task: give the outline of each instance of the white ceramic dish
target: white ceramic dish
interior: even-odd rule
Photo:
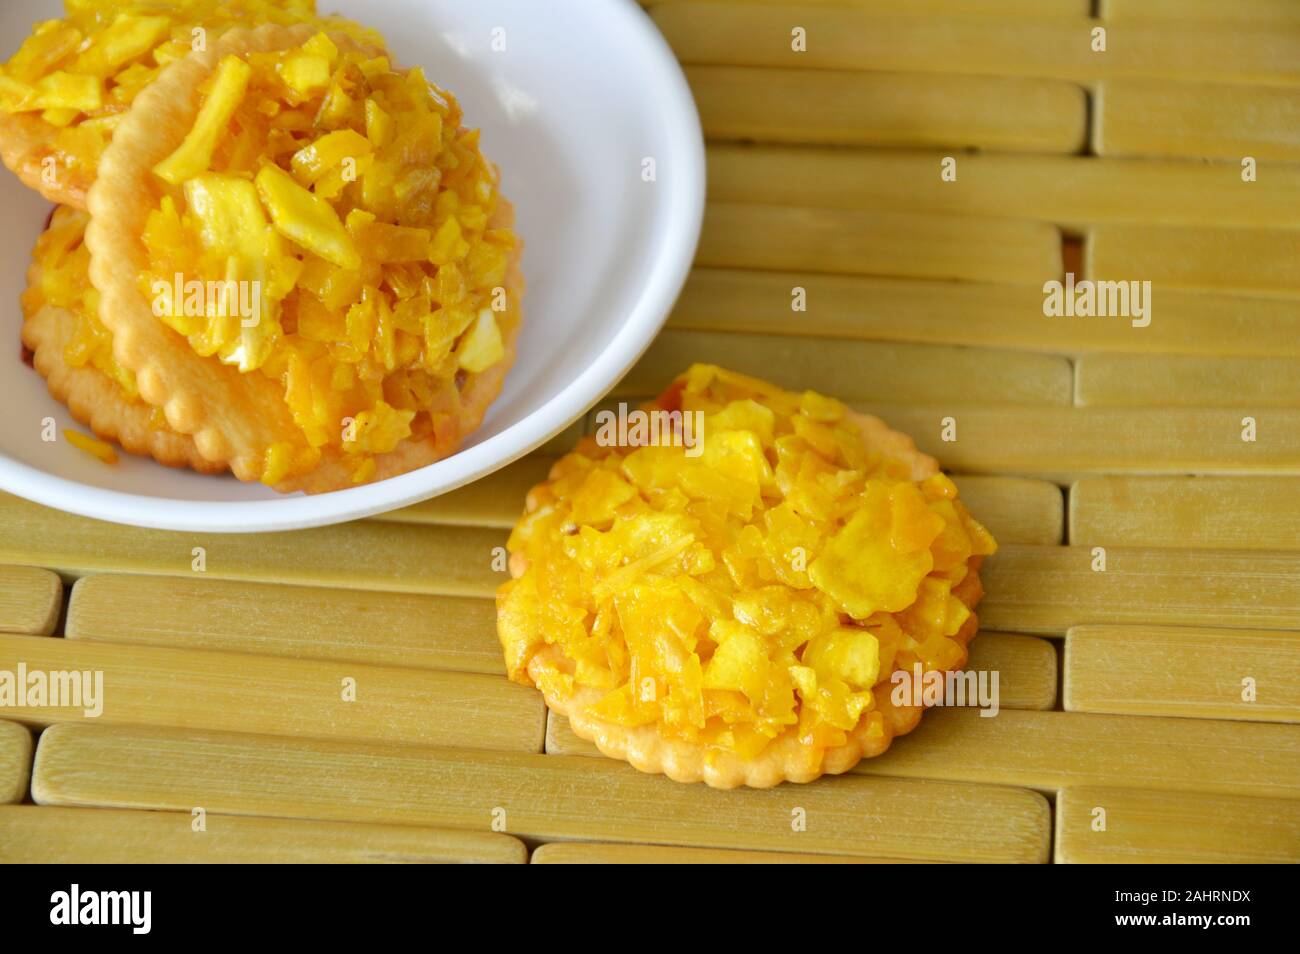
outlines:
[[[383,31],[400,62],[424,67],[431,79],[457,93],[470,124],[482,127],[484,152],[502,167],[503,189],[517,207],[528,287],[518,360],[483,425],[460,452],[441,462],[390,480],[329,494],[281,496],[262,486],[170,469],[127,455],[110,467],[66,443],[42,441],[43,419],[86,431],[49,395],[40,376],[21,362],[19,298],[33,245],[51,206],[0,169],[0,201],[5,221],[0,240],[0,488],[52,507],[114,522],[176,530],[241,532],[295,529],[359,518],[426,499],[484,476],[539,446],[575,420],[630,368],[659,330],[687,275],[698,238],[704,202],[704,152],[698,117],[685,80],[666,44],[634,0],[319,0],[319,10],[337,10]],[[0,5],[0,58],[11,55],[35,21],[61,15],[57,0]],[[655,181],[643,181],[643,159],[655,160]]]

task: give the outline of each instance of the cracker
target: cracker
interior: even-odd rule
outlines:
[[[97,112],[76,118],[66,128],[53,124],[39,112],[0,113],[0,159],[26,185],[54,203],[85,210],[88,192],[96,177],[99,148],[69,149],[60,141],[66,129],[75,129],[83,123],[110,116],[130,106],[129,102],[113,101]],[[119,13],[129,14],[165,15],[173,27],[160,45],[189,33],[190,27],[204,25],[211,35],[220,35],[241,19],[288,24],[308,22],[320,29],[348,31],[376,50],[383,46],[378,34],[337,16],[317,16],[313,2],[304,6],[295,2],[268,6],[240,2],[226,3],[220,13],[203,0],[187,0],[183,3],[125,3]],[[93,11],[70,11],[67,20],[85,31],[83,46],[94,41],[112,22],[112,16],[94,18]],[[120,65],[107,81],[111,86],[127,69],[152,68],[157,47]]]
[[[158,425],[154,407],[126,395],[114,380],[92,365],[74,366],[67,361],[66,352],[77,331],[78,317],[68,309],[47,304],[34,307],[24,295],[22,341],[32,354],[34,368],[43,377],[52,396],[67,406],[76,419],[89,427],[101,439],[115,442],[130,453],[150,457],[169,467],[188,467],[206,473],[221,473],[226,467],[202,458],[191,439]],[[28,287],[40,286],[43,264],[34,260],[28,272]],[[76,213],[66,207],[55,211],[52,225],[65,225]]]
[[[87,199],[92,216],[86,239],[91,255],[91,281],[101,293],[101,319],[113,334],[115,360],[136,375],[141,396],[163,410],[171,429],[191,437],[204,458],[227,465],[240,480],[255,481],[262,475],[266,449],[298,432],[279,384],[261,374],[242,374],[233,367],[197,356],[184,338],[157,320],[135,277],[149,266],[141,237],[148,217],[162,195],[152,168],[176,149],[191,127],[199,107],[199,87],[224,56],[284,49],[304,43],[318,31],[311,24],[288,27],[268,25],[252,30],[232,30],[210,46],[170,65],[138,97],[101,160],[98,178]],[[428,465],[453,453],[480,421],[499,392],[514,356],[523,287],[518,244],[507,277],[509,311],[498,316],[507,357],[483,373],[467,376],[452,406],[434,409],[435,433],[423,439],[405,439],[391,452],[375,455],[375,481]],[[277,492],[325,492],[352,487],[357,461],[339,449],[326,448],[318,467],[274,485]],[[503,226],[512,220],[513,211],[503,199],[494,222]],[[341,49],[357,48],[356,42],[343,35],[330,34]]]
[[[815,752],[800,742],[795,731],[786,731],[774,739],[757,757],[746,759],[733,752],[663,736],[656,724],[629,727],[593,716],[589,708],[601,700],[607,690],[585,687],[576,689],[568,698],[542,691],[548,707],[566,718],[574,734],[594,744],[605,756],[626,761],[642,772],[665,775],[679,782],[704,782],[712,787],[726,789],[742,786],[767,789],[785,781],[807,783],[825,774],[843,774],[863,759],[885,753],[894,738],[911,732],[920,723],[924,706],[898,706],[891,700],[892,687],[887,679],[874,686],[875,711],[883,716],[883,725],[876,731],[866,714],[843,744]],[[877,417],[850,412],[865,438],[868,449],[910,465],[914,481],[939,473],[938,461],[918,450],[912,437],[893,430]],[[977,571],[983,558],[972,556],[965,581],[954,592],[973,612],[954,638],[964,647],[958,669],[967,662],[966,646],[979,629],[974,609],[983,592]],[[527,671],[534,686],[557,686],[556,674],[572,672],[572,665],[558,649],[550,645],[528,660]],[[509,570],[516,580],[528,570],[528,560],[520,553],[511,554]],[[498,626],[517,625],[507,614],[499,614]],[[529,511],[537,509],[538,501],[531,494],[526,506]]]

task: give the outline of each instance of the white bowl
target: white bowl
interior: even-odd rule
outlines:
[[[685,281],[698,239],[704,200],[704,152],[698,117],[684,77],[666,44],[634,0],[319,0],[320,10],[336,9],[384,32],[398,61],[424,67],[429,78],[457,94],[470,125],[481,127],[485,154],[501,166],[504,191],[517,207],[528,287],[517,362],[482,426],[456,455],[422,469],[381,482],[327,494],[281,496],[263,486],[171,469],[125,454],[111,467],[59,440],[42,442],[42,420],[86,431],[49,395],[41,378],[21,361],[19,296],[34,243],[51,208],[0,168],[0,205],[5,211],[0,250],[0,376],[5,411],[0,416],[0,488],[46,505],[99,519],[161,529],[236,532],[294,529],[360,518],[426,499],[480,478],[539,446],[584,413],[626,372],[652,341]],[[35,21],[61,15],[57,0],[0,5],[0,58],[11,55]],[[642,181],[644,159],[655,159],[655,181]]]

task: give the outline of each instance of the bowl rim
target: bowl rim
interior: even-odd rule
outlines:
[[[641,37],[653,72],[644,82],[656,91],[675,157],[673,189],[668,190],[665,237],[637,301],[597,360],[546,402],[494,436],[425,467],[375,483],[317,495],[295,495],[251,501],[181,500],[96,487],[43,471],[0,452],[0,489],[44,506],[103,521],[159,530],[220,533],[274,532],[329,525],[362,518],[404,507],[469,484],[527,455],[569,427],[627,373],[655,339],[679,295],[692,266],[704,216],[706,164],[703,134],[696,105],[683,71],[669,45],[636,0],[620,0],[613,8]],[[427,472],[453,459],[459,463],[461,476],[432,493]]]

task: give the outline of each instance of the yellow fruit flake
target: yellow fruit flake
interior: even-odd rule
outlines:
[[[508,550],[526,561],[527,571],[501,588],[498,627],[510,678],[529,684],[529,662],[543,650],[556,649],[573,665],[549,672],[543,691],[561,700],[580,690],[600,690],[590,715],[627,727],[656,724],[660,734],[753,758],[782,733],[791,732],[813,750],[842,745],[851,731],[882,732],[875,694],[895,670],[956,668],[966,659],[979,578],[969,574],[996,544],[959,502],[953,482],[941,475],[913,482],[908,465],[871,453],[844,405],[813,392],[798,394],[712,366],[696,365],[646,410],[703,414],[703,454],[688,455],[684,446],[616,447],[587,438],[530,495],[531,509],[512,531]]]
[[[98,318],[99,295],[89,282],[89,252],[84,243],[84,233],[90,217],[85,213],[64,207],[57,211],[50,226],[38,239],[33,254],[34,261],[40,266],[38,279],[23,292],[22,301],[24,313],[32,314],[46,306],[65,309],[75,317],[74,333],[64,350],[64,360],[71,368],[94,367],[115,382],[127,401],[139,401],[135,377],[114,360],[111,334]]]
[[[502,318],[516,319],[513,301],[497,313],[516,239],[511,229],[491,227],[500,203],[496,169],[480,154],[477,132],[464,129],[456,98],[429,83],[419,70],[395,70],[386,58],[345,49],[321,32],[297,48],[225,58],[201,89],[198,116],[183,142],[156,170],[162,196],[142,235],[150,259],[141,286],[164,282],[257,284],[258,316],[189,308],[158,317],[186,337],[196,354],[275,379],[299,433],[285,448],[267,448],[262,480],[273,484],[300,474],[331,448],[350,457],[354,481],[370,480],[379,468],[366,460],[393,450],[405,439],[425,439],[456,402],[465,378],[497,366],[506,357]]]
[[[202,106],[193,126],[178,149],[155,167],[155,173],[166,182],[177,185],[207,170],[218,139],[223,135],[231,118],[242,101],[252,72],[250,67],[238,57],[226,56],[220,63],[211,89]]]
[[[112,445],[70,429],[64,429],[62,433],[69,444],[107,464],[116,464],[119,459]]]
[[[197,42],[210,43],[231,27],[265,23],[286,25],[309,22],[379,44],[377,35],[339,17],[319,17],[311,0],[118,0],[68,0],[64,19],[39,22],[9,61],[0,66],[0,113],[38,113],[50,124],[54,148],[65,166],[93,170],[112,133],[115,119],[123,114],[160,69],[191,52]],[[323,51],[319,44],[309,52],[318,55]]]

